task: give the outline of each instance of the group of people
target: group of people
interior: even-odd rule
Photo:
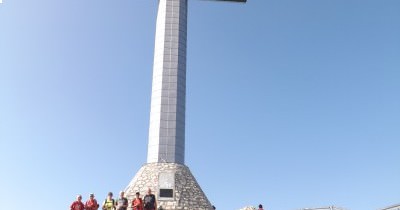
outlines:
[[[147,194],[142,198],[140,197],[140,193],[136,191],[135,198],[131,202],[131,206],[133,210],[157,210],[157,207],[155,195],[152,193],[151,189],[148,189]],[[128,200],[124,195],[124,191],[121,191],[117,200],[113,200],[113,193],[109,192],[106,199],[101,203],[102,210],[127,210],[129,204]],[[91,193],[88,200],[84,204],[82,201],[82,195],[77,195],[76,199],[70,206],[70,210],[98,210],[100,206],[95,197],[93,193]]]

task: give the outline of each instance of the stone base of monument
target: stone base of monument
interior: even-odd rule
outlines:
[[[142,166],[125,190],[125,194],[129,201],[133,200],[136,192],[140,192],[141,196],[144,196],[149,188],[156,194],[158,210],[211,210],[212,206],[187,166],[174,163],[149,163]]]

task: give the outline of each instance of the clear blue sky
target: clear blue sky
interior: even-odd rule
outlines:
[[[186,162],[211,201],[219,210],[235,210],[247,205],[264,204],[268,210],[292,210],[309,207],[335,205],[354,210],[374,210],[400,202],[400,0],[251,0],[245,5],[207,1],[189,0],[186,138]],[[125,188],[146,159],[155,27],[157,0],[118,0],[114,1],[84,0],[3,0],[0,9],[0,191],[2,209],[28,208],[34,210],[67,209],[77,193],[82,193],[86,201],[89,192],[94,192],[99,200],[103,200],[109,190],[115,192]]]

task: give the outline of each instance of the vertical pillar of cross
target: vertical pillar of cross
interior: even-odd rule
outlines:
[[[149,136],[147,161],[148,163],[159,162],[164,162],[184,164],[185,146],[185,118],[186,84],[186,54],[187,32],[187,0],[159,0],[157,19],[153,71],[153,79],[151,101]]]

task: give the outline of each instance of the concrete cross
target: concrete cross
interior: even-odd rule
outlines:
[[[185,148],[185,111],[186,89],[186,60],[187,26],[187,12],[188,0],[159,0],[157,19],[153,69],[153,77],[151,105],[149,135],[147,163],[173,163],[184,164]],[[213,0],[217,1],[240,2],[245,3],[247,0]]]

